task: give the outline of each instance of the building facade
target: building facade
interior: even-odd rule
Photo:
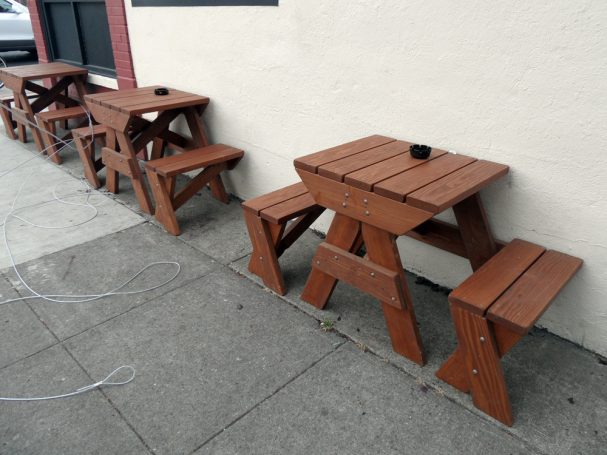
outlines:
[[[518,237],[583,258],[585,266],[540,321],[542,327],[607,356],[607,228],[607,110],[604,97],[607,92],[607,3],[596,1],[493,2],[318,0],[281,0],[277,6],[208,6],[208,0],[105,0],[116,76],[101,75],[99,81],[119,88],[161,84],[209,96],[212,102],[205,115],[212,140],[243,148],[247,154],[241,165],[227,177],[232,192],[245,199],[294,182],[297,178],[292,162],[295,157],[375,133],[427,144],[511,165],[510,175],[482,195],[497,239],[508,240]],[[461,258],[400,238],[401,254],[409,269],[443,285],[454,287],[470,273],[470,266]],[[41,60],[53,58],[40,14],[45,0],[30,4]],[[326,215],[314,227],[324,231],[329,223]],[[448,212],[442,219],[453,220]]]

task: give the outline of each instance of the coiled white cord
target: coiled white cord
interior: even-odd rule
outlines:
[[[135,377],[136,371],[132,366],[124,365],[116,369],[102,380],[92,384],[79,388],[75,391],[68,393],[53,396],[35,397],[0,397],[0,401],[39,401],[50,400],[69,397],[81,394],[102,386],[115,386],[129,384]],[[131,375],[128,379],[121,381],[109,381],[112,377],[123,369],[131,371]]]
[[[11,265],[19,280],[33,295],[2,301],[0,305],[32,299],[42,299],[46,301],[57,303],[83,303],[95,301],[111,295],[131,295],[155,290],[171,282],[179,275],[181,268],[180,264],[172,261],[154,262],[147,265],[122,284],[104,293],[76,295],[72,294],[43,294],[36,291],[25,280],[18,269],[9,242],[7,232],[8,219],[15,218],[29,225],[43,229],[65,229],[80,226],[93,220],[98,214],[97,207],[90,202],[91,188],[85,185],[85,202],[71,202],[66,200],[81,196],[83,193],[72,193],[59,197],[53,187],[53,199],[17,208],[16,204],[27,181],[26,177],[11,204],[10,210],[0,226],[2,227],[4,244],[8,254]],[[24,211],[57,202],[62,204],[86,207],[93,212],[91,216],[85,220],[77,223],[63,226],[52,226],[36,224],[19,214]],[[116,369],[103,380],[87,386],[82,387],[73,392],[54,396],[13,398],[9,397],[0,397],[0,401],[38,401],[65,398],[81,394],[101,386],[114,386],[128,384],[135,378],[136,370],[131,366],[125,365]],[[173,275],[161,283],[144,289],[129,291],[122,290],[147,270],[160,265],[173,265],[176,269]],[[50,132],[45,131],[59,142],[45,148],[43,152],[54,146],[63,144],[57,151],[47,156],[45,160],[51,159],[54,154],[68,147],[73,149],[72,145],[73,141],[68,142]],[[110,381],[111,377],[126,368],[132,372],[131,376],[126,381]],[[35,156],[0,174],[0,179],[36,158],[41,156],[36,154]],[[90,131],[91,144],[94,142],[94,135],[93,122],[90,113],[86,110]],[[27,123],[32,127],[40,129],[39,125],[26,119]],[[1,104],[0,108],[5,108]]]

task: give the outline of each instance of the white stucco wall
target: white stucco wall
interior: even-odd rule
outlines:
[[[464,2],[415,0],[280,0],[280,7],[131,8],[127,0],[127,12],[136,76],[140,86],[160,83],[212,97],[206,116],[213,140],[246,149],[246,158],[228,178],[232,191],[245,199],[296,181],[292,161],[295,157],[375,133],[445,148],[511,165],[510,177],[482,193],[496,237],[507,240],[518,237],[583,258],[586,265],[539,322],[551,331],[607,356],[607,1],[557,0],[493,2],[477,1]],[[399,241],[405,266],[439,283],[453,288],[471,271],[464,260],[405,239]],[[326,218],[316,227],[327,228]]]

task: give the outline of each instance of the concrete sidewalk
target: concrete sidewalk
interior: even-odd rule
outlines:
[[[392,352],[380,308],[374,299],[340,283],[325,312],[316,310],[299,299],[319,237],[309,231],[281,260],[290,292],[283,299],[266,290],[246,269],[250,246],[237,200],[226,206],[212,199],[206,190],[177,212],[184,233],[179,239],[166,234],[152,219],[139,213],[130,184],[123,180],[119,196],[94,192],[100,213],[94,221],[68,231],[48,231],[10,221],[8,232],[22,276],[38,292],[48,294],[100,294],[119,285],[150,262],[179,261],[182,273],[160,289],[129,296],[112,296],[91,303],[63,304],[32,300],[0,306],[0,396],[36,396],[66,393],[101,379],[124,363],[136,367],[137,377],[129,385],[101,388],[73,398],[42,402],[0,403],[0,454],[160,453],[165,454],[325,454],[431,453],[466,454],[607,454],[607,361],[543,331],[533,331],[503,360],[515,418],[514,428],[507,428],[477,411],[468,396],[435,379],[434,372],[456,346],[444,290],[408,274],[428,360],[423,369]],[[76,152],[65,152],[61,168],[38,159],[0,180],[0,213],[7,213],[18,184],[36,167],[38,177],[24,191],[24,203],[49,199],[48,188],[76,189],[83,174]],[[1,171],[33,156],[33,146],[10,141],[0,134]],[[0,301],[29,294],[1,255]],[[175,269],[166,264],[149,270],[128,286],[128,290],[148,288],[169,278]],[[82,213],[51,206],[50,210],[29,214],[40,224],[75,222]],[[318,322],[330,319],[336,330],[324,333]]]

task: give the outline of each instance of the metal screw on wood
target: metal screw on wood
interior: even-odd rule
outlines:
[[[472,371],[473,375],[478,375],[478,371],[477,369],[473,369]]]
[[[262,260],[263,260],[263,256],[260,256],[259,259]]]
[[[482,336],[481,335],[480,340],[483,344],[485,342],[485,338],[486,337]]]
[[[368,203],[368,200],[367,199],[363,199],[363,203],[366,204]]]
[[[375,273],[373,272],[371,272],[370,275],[371,277],[375,277]]]
[[[351,195],[350,194],[346,192],[345,195],[346,199],[347,198]]]
[[[334,256],[334,259],[337,260],[339,259],[338,256]]]
[[[396,298],[395,297],[391,297],[392,302],[393,301],[396,301]]]
[[[316,262],[317,265],[320,265],[320,261],[318,259]]]
[[[348,206],[347,205],[346,202],[343,202],[342,205],[344,207]]]
[[[370,212],[369,211],[365,211],[365,216],[369,216],[370,214]]]

